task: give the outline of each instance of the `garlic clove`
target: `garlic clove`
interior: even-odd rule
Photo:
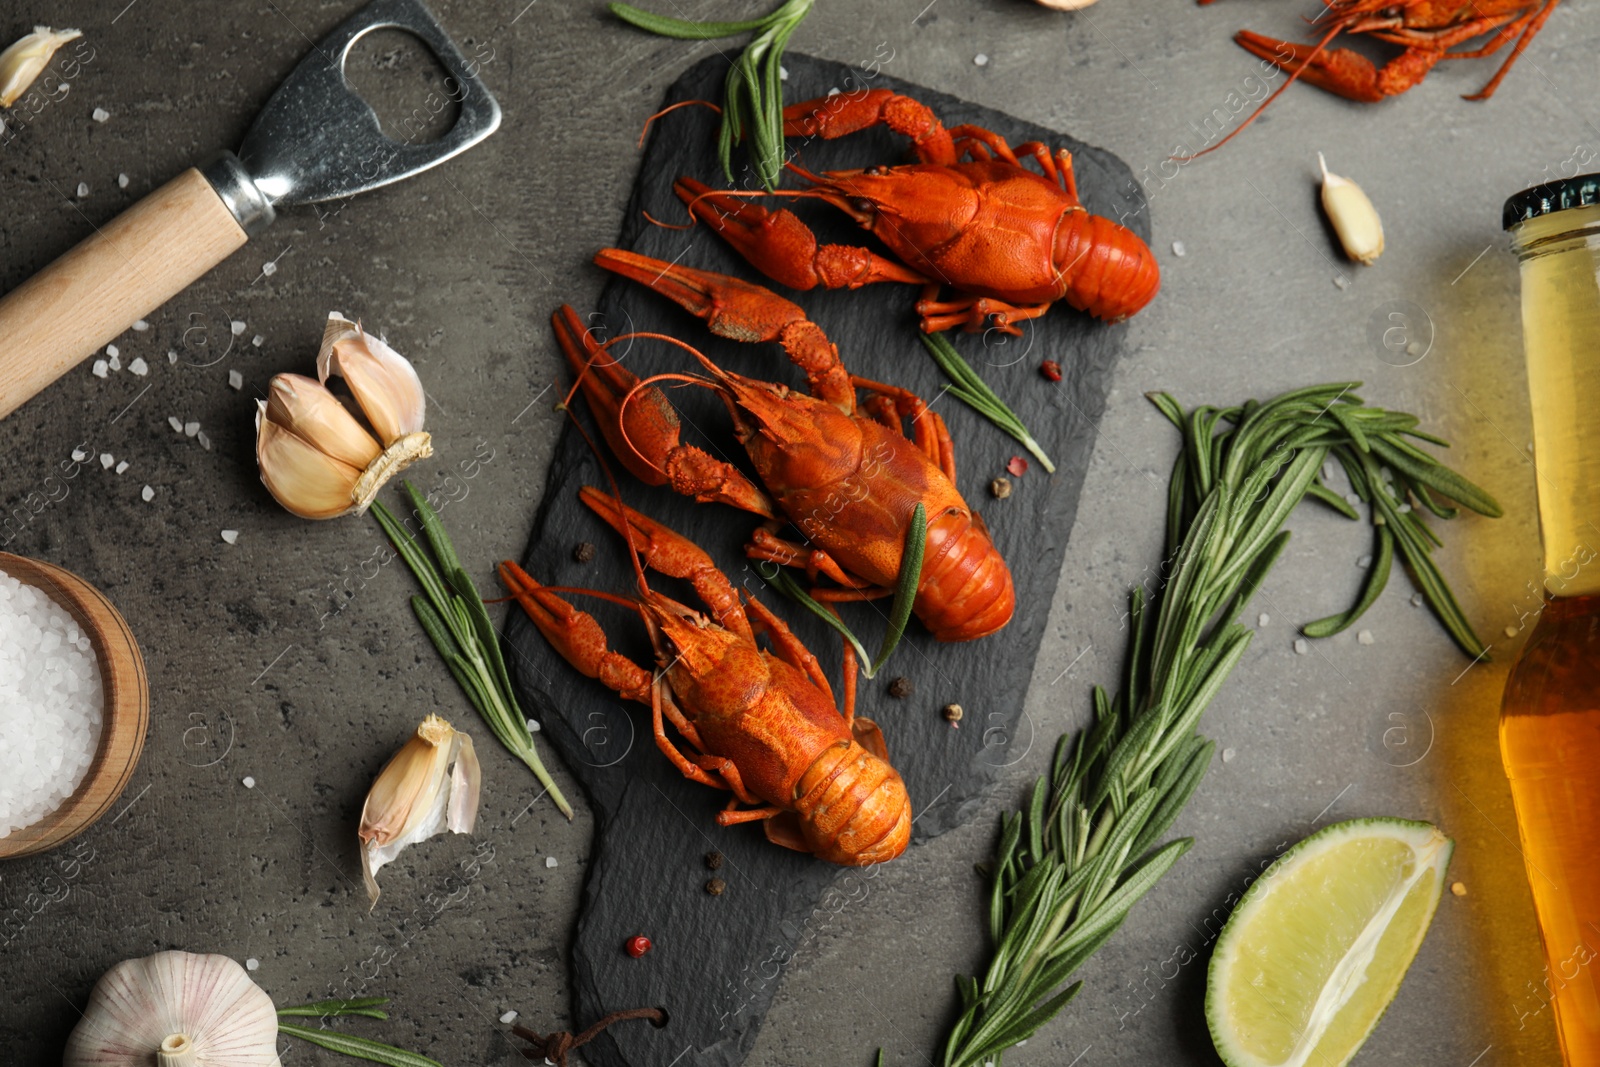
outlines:
[[[117,964],[101,977],[66,1045],[64,1067],[177,1067],[181,1065],[243,1067],[280,1067],[277,1051],[278,1021],[273,1003],[238,963],[224,956],[167,951]]]
[[[285,373],[275,376],[270,383],[266,419],[286,429],[328,456],[364,470],[381,454],[382,448],[335,396],[316,380],[302,375]]]
[[[1036,0],[1037,3],[1048,8],[1064,11],[1075,11],[1086,7],[1096,2],[1096,0]]]
[[[364,804],[359,832],[364,878],[373,907],[381,894],[374,877],[379,869],[393,861],[404,848],[447,830],[470,834],[475,823],[482,774],[469,736],[456,731],[446,720],[430,714],[378,775]]]
[[[0,107],[9,107],[24,94],[35,79],[45,70],[56,51],[65,44],[82,36],[81,31],[76,29],[53,30],[45,26],[36,26],[33,32],[15,42],[0,53]]]
[[[426,398],[419,378],[412,364],[381,340],[367,333],[359,325],[330,312],[317,362],[319,380],[325,383],[331,374],[343,377],[381,441],[387,446],[405,434],[421,431],[425,422]]]
[[[1384,238],[1381,221],[1372,203],[1360,186],[1348,179],[1329,172],[1321,152],[1318,156],[1322,174],[1321,202],[1338,236],[1344,251],[1349,258],[1365,265],[1372,265],[1384,250]]]
[[[363,474],[362,470],[327,455],[292,432],[267,418],[268,404],[258,401],[257,432],[257,463],[262,480],[273,496],[285,509],[298,516],[310,519],[330,519],[346,513],[358,507],[354,491]]]

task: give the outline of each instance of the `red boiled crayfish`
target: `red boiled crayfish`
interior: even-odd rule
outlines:
[[[946,129],[925,104],[885,89],[820,98],[784,108],[784,135],[835,138],[881,124],[912,139],[913,164],[811,174],[790,163],[788,168],[812,183],[808,190],[779,190],[775,195],[825,200],[874,234],[899,258],[897,262],[860,246],[819,245],[814,232],[789,210],[769,211],[742,199],[747,193],[716,192],[694,178],[680,178],[674,188],[696,217],[714,226],[753,266],[792,289],[853,288],[882,281],[923,285],[917,308],[923,330],[932,333],[960,326],[1021,334],[1018,323],[1041,315],[1058,299],[1103,320],[1120,321],[1143,308],[1159,289],[1159,269],[1149,248],[1137,235],[1114,221],[1090,214],[1078,199],[1070,152],[1032,141],[1012,149],[1000,135],[972,124]],[[1019,155],[1035,158],[1043,175],[1022,167]],[[942,287],[956,291],[950,299],[939,300]]]
[[[903,780],[889,763],[881,730],[868,719],[855,715],[855,660],[848,644],[844,655],[845,703],[842,715],[818,660],[777,616],[746,592],[744,602],[707,554],[691,541],[595,489],[583,487],[580,499],[627,539],[641,586],[637,600],[598,594],[635,608],[649,631],[658,662],[653,672],[610,649],[599,623],[508,560],[499,566],[502,580],[552,646],[577,669],[627,699],[650,705],[656,745],[687,779],[734,793],[717,820],[722,826],[761,820],[770,841],[839,864],[861,866],[896,858],[907,847],[911,829],[910,803]],[[711,617],[650,589],[638,561],[660,573],[689,580]],[[687,754],[664,731],[668,720],[690,749]],[[757,632],[768,634],[771,652],[756,645]]]
[[[924,562],[913,610],[939,641],[964,641],[992,634],[1008,623],[1016,606],[1012,578],[981,517],[972,511],[956,489],[953,444],[944,421],[908,390],[851,376],[840,362],[837,349],[801,308],[758,285],[609,248],[596,255],[596,264],[650,287],[707,321],[712,333],[742,341],[779,341],[808,378],[810,394],[728,372],[685,343],[661,336],[693,353],[710,377],[665,374],[641,381],[598,345],[572,308],[564,305],[553,317],[554,332],[616,456],[639,479],[708,502],[724,502],[771,520],[755,532],[746,551],[752,559],[805,568],[813,584],[822,573],[844,588],[815,589],[816,599],[835,602],[878,598],[894,592],[913,508],[921,502],[927,518]],[[713,389],[721,396],[763,486],[758,487],[733,465],[679,440],[678,416],[654,383],[659,380],[685,381]],[[806,535],[808,546],[778,536],[780,514]],[[913,440],[904,436],[902,418],[912,419]],[[857,389],[872,394],[858,409]]]
[[[1517,43],[1494,76],[1479,92],[1464,96],[1469,100],[1487,100],[1553,12],[1558,0],[1325,0],[1327,10],[1315,21],[1327,30],[1315,44],[1292,44],[1242,29],[1234,37],[1239,45],[1290,74],[1289,82],[1299,78],[1327,91],[1359,102],[1376,102],[1414,87],[1440,60],[1481,58],[1493,54],[1514,38]],[[1349,48],[1327,49],[1331,41],[1340,34],[1363,34],[1405,48],[1380,68]],[[1449,51],[1457,45],[1492,32],[1491,38],[1477,49]]]

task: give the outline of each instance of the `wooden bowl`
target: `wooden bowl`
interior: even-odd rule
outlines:
[[[139,648],[123,617],[100,591],[76,575],[53,565],[0,552],[0,571],[45,594],[69,614],[89,637],[99,662],[104,700],[99,747],[78,789],[51,814],[0,839],[0,859],[27,856],[59,846],[87,829],[114,805],[128,783],[142,751],[149,722],[148,681]]]

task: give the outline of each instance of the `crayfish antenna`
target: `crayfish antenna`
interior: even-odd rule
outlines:
[[[1181,163],[1188,163],[1221,148],[1254,122],[1270,104],[1301,76],[1309,64],[1319,56],[1334,37],[1344,29],[1341,23],[1326,34],[1289,75],[1285,82],[1271,94],[1237,127],[1215,144],[1187,156],[1178,155],[1168,156],[1169,160]]]
[[[706,100],[692,99],[673,104],[651,115],[646,121],[641,131],[638,147],[642,148],[651,126],[656,120],[669,113],[683,107],[697,105],[706,107],[718,114],[722,114],[722,108],[714,103]]]

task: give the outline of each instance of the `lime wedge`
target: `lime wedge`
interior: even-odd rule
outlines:
[[[1371,817],[1329,825],[1289,849],[1249,888],[1219,935],[1209,967],[1205,1013],[1216,1048],[1229,1067],[1341,1067],[1354,1056],[1390,1004],[1428,929],[1442,890],[1454,843],[1430,823]]]

